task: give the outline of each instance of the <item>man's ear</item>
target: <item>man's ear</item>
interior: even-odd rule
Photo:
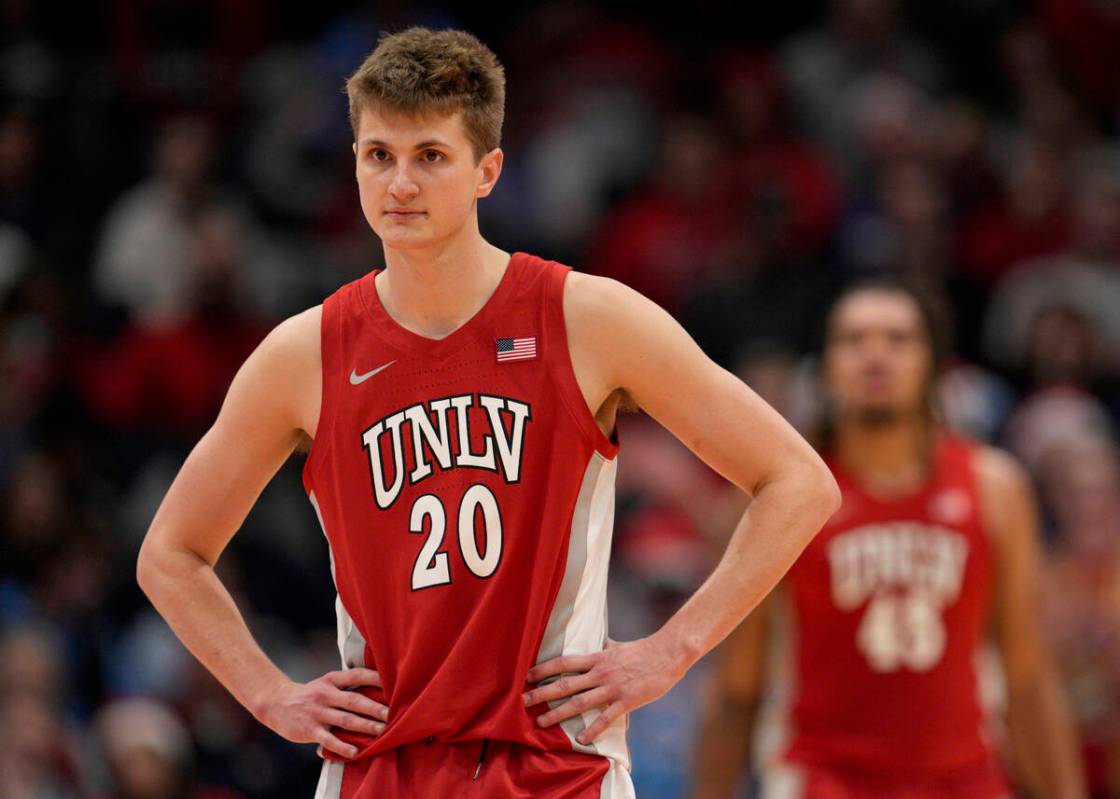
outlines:
[[[504,152],[497,147],[483,156],[479,164],[483,174],[482,179],[476,190],[476,196],[480,198],[489,196],[500,175],[504,158]]]
[[[357,143],[356,141],[352,143],[352,149],[354,153],[355,157],[357,157]]]

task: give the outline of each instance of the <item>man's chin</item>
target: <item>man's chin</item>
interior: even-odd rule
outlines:
[[[869,426],[881,426],[897,423],[904,415],[901,409],[894,405],[882,404],[866,404],[852,408],[852,418],[858,424]]]
[[[378,235],[384,247],[402,252],[413,251],[422,251],[430,249],[437,239],[429,235],[420,235],[416,232],[410,234],[397,231],[384,235]]]

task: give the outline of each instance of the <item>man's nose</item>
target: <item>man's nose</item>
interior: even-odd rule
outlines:
[[[419,191],[419,187],[408,172],[408,165],[403,162],[399,162],[395,169],[389,186],[389,190],[392,195],[396,197],[412,197]]]

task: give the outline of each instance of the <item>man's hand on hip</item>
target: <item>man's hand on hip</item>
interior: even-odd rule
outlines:
[[[288,680],[269,693],[256,716],[260,721],[287,740],[300,743],[316,742],[326,749],[348,758],[357,755],[357,748],[341,740],[332,733],[331,728],[339,728],[376,736],[383,731],[388,717],[388,707],[356,691],[346,689],[368,685],[381,687],[379,672],[364,668],[353,668],[328,673],[305,684]]]
[[[620,716],[657,699],[669,691],[687,670],[672,653],[651,636],[636,641],[621,643],[608,640],[606,650],[586,655],[565,655],[537,664],[528,673],[528,681],[536,683],[556,675],[566,675],[550,683],[523,693],[526,706],[571,697],[566,701],[538,717],[538,725],[548,726],[595,708],[604,708],[593,723],[576,737],[580,744],[590,744]]]

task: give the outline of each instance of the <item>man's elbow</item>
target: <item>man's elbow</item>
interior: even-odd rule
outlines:
[[[206,567],[213,568],[217,559],[209,560],[189,544],[183,543],[180,536],[167,535],[165,529],[161,535],[159,528],[151,527],[142,544],[136,560],[136,581],[143,592],[154,601],[154,592],[160,591],[191,577],[199,568]]]
[[[812,507],[820,513],[820,522],[821,526],[840,508],[842,501],[841,491],[834,475],[821,458],[814,452],[811,459],[807,459],[803,473],[803,482],[805,486],[806,495],[812,497]]]
[[[839,510],[842,504],[842,493],[838,483],[831,470],[824,466],[822,474],[823,490],[826,496],[824,502],[827,509],[827,513],[825,517],[826,521]]]
[[[150,529],[141,546],[137,556],[135,573],[137,584],[145,595],[153,600],[153,593],[162,584],[166,583],[169,572],[168,567],[172,561],[171,554],[164,544],[157,539]]]
[[[791,457],[780,464],[781,471],[757,484],[748,493],[753,497],[765,486],[771,484],[781,484],[790,495],[796,497],[801,510],[810,515],[818,517],[818,523],[814,533],[839,509],[842,501],[841,491],[835,478],[825,463],[814,450],[810,450],[802,457]]]
[[[149,533],[142,544],[137,555],[135,573],[137,583],[143,593],[150,597],[152,585],[155,579],[154,572],[156,568],[151,550]]]

